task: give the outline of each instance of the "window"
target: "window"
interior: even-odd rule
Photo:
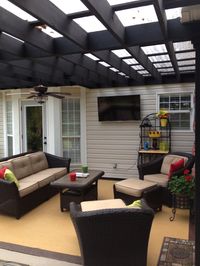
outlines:
[[[7,144],[7,155],[9,156],[13,155],[13,137],[12,120],[12,102],[10,101],[6,101],[6,124],[7,132],[6,130]]]
[[[77,164],[81,162],[80,153],[80,140],[81,142],[80,135],[80,99],[78,98],[69,98],[64,100],[63,99],[62,108],[62,130],[63,150],[63,156],[71,158],[71,162],[74,164]]]
[[[179,93],[177,94],[160,94],[159,97],[159,110],[163,109],[169,112],[171,125],[172,130],[191,130],[192,122],[192,114],[193,116],[192,107],[192,102],[193,96],[192,98],[192,93]]]

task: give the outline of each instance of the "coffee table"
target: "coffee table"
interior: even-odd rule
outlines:
[[[98,186],[98,179],[102,177],[105,173],[103,171],[95,170],[90,170],[88,171],[89,175],[88,177],[78,177],[77,176],[76,181],[71,181],[68,173],[67,175],[66,175],[62,177],[55,181],[51,182],[51,185],[55,187],[59,190],[60,194],[60,207],[61,211],[68,210],[69,210],[69,203],[72,201],[79,203],[82,201],[89,200],[97,200],[98,194],[97,190]],[[76,169],[71,172],[79,172],[81,171]]]

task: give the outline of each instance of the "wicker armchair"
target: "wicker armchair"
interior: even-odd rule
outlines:
[[[79,242],[82,258],[83,266],[133,266],[145,266],[147,262],[147,252],[149,236],[154,215],[153,210],[148,207],[143,200],[143,205],[142,209],[126,208],[118,208],[89,211],[82,212],[80,205],[73,202],[70,203],[70,213],[77,235]]]
[[[173,172],[173,175],[179,175],[183,174],[184,170],[187,169],[191,171],[194,164],[195,158],[192,154],[183,152],[173,152],[144,164],[138,165],[139,177],[140,179],[149,181],[157,183],[157,184],[163,188],[163,193],[162,191],[163,197],[163,204],[164,204],[170,207],[172,206],[172,196],[170,192],[167,187],[168,180],[168,176],[167,175],[163,178],[164,175],[161,174],[161,170],[163,166],[163,162],[165,157],[169,155],[186,158],[185,166]]]

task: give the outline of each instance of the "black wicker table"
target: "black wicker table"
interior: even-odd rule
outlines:
[[[76,181],[71,181],[68,173],[67,175],[66,175],[62,177],[55,181],[51,182],[51,185],[59,189],[60,195],[60,207],[61,211],[68,210],[69,210],[69,203],[72,201],[78,203],[82,201],[89,200],[97,200],[98,196],[97,187],[98,183],[98,179],[102,177],[105,173],[103,171],[95,170],[88,170],[89,176],[85,177],[78,177],[77,176]],[[80,172],[80,170],[74,170],[71,172]]]

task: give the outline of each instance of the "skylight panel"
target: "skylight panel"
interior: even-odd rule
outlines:
[[[144,67],[140,65],[135,65],[131,66],[131,67],[136,70],[140,70],[144,69]]]
[[[158,69],[159,72],[173,72],[175,70],[172,68],[166,68],[162,69]]]
[[[166,12],[167,20],[179,18],[181,17],[181,12],[182,8],[175,8],[171,9],[167,9]]]
[[[134,8],[123,10],[117,11],[115,12],[116,14],[119,18],[122,24],[126,27],[126,26],[143,24],[148,23],[154,22],[158,21],[158,19],[154,8],[153,5],[147,5],[149,6],[137,7],[139,8]]]
[[[126,57],[128,57],[132,55],[125,49],[119,49],[117,50],[112,50],[112,52],[116,55],[121,58]]]
[[[173,43],[175,51],[190,50],[194,49],[192,44],[191,41],[184,41],[186,42],[181,42]]]
[[[101,60],[99,58],[90,53],[85,53],[87,54],[83,54],[86,56],[95,61]]]
[[[110,67],[111,66],[107,63],[103,61],[100,61],[99,63],[104,66],[106,67]]]
[[[21,8],[18,7],[7,0],[1,0],[0,2],[0,6],[2,7],[13,14],[24,20],[26,20],[30,22],[32,21],[36,21],[37,19],[21,9]]]
[[[184,59],[191,58],[195,58],[195,52],[186,52],[182,53],[177,53],[176,56],[177,59]]]
[[[138,64],[138,61],[136,59],[132,58],[128,59],[123,59],[124,62],[129,65],[136,64]]]
[[[150,61],[153,62],[165,61],[169,60],[169,55],[160,55],[158,56],[149,56]]]
[[[46,34],[52,37],[52,38],[56,38],[63,37],[63,35],[62,35],[53,29],[48,26],[44,26],[46,27],[40,27],[39,29]]]
[[[20,42],[24,43],[24,41],[18,38],[16,38],[16,37],[5,32],[1,32],[4,34]]]
[[[118,4],[132,2],[137,1],[139,0],[107,0],[110,5],[117,5]]]
[[[162,76],[167,75],[174,75],[175,74],[174,70],[173,72],[162,72],[161,74]]]
[[[89,16],[85,17],[73,19],[75,22],[87,32],[92,32],[101,31],[106,29],[102,23],[94,16]]]
[[[182,71],[194,71],[196,69],[195,66],[185,66],[183,67],[179,67],[179,70]]]
[[[78,12],[88,10],[86,6],[79,0],[76,0],[70,1],[70,4],[65,1],[61,0],[50,0],[51,2],[66,14],[69,14]]]
[[[185,61],[178,61],[178,65],[180,66],[189,65],[195,65],[195,60],[187,60]]]
[[[171,67],[172,66],[171,62],[168,62],[164,63],[156,63],[153,65],[157,68],[166,67]]]
[[[144,52],[144,53],[148,55],[149,54],[162,53],[166,53],[167,51],[165,44],[159,44],[161,45],[157,45],[145,46],[141,47]]]
[[[119,72],[119,70],[113,67],[112,68],[108,68],[114,72]]]
[[[126,74],[122,72],[118,72],[118,74],[122,76],[126,76]]]
[[[143,75],[149,74],[150,73],[146,70],[140,70],[137,72]]]

